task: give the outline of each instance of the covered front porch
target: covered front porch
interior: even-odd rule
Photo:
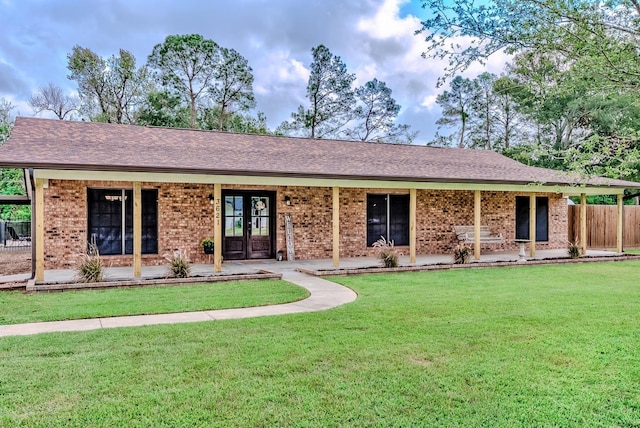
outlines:
[[[526,202],[523,216],[526,236],[526,258],[547,257],[544,252],[553,247],[563,254],[567,246],[566,195],[579,193],[584,205],[587,194],[613,193],[618,195],[618,209],[621,214],[623,188],[586,187],[578,189],[568,186],[518,185],[503,183],[455,183],[341,179],[298,178],[294,186],[289,178],[184,174],[113,172],[92,171],[95,181],[82,180],[83,173],[78,171],[36,170],[34,207],[35,227],[35,280],[47,283],[50,270],[44,262],[70,249],[66,239],[44,240],[50,229],[63,230],[85,221],[87,189],[94,187],[130,188],[132,204],[132,254],[117,258],[118,264],[134,268],[113,268],[117,278],[121,269],[132,272],[133,278],[145,278],[146,272],[161,272],[161,255],[189,245],[189,254],[197,254],[201,236],[212,236],[216,243],[226,242],[225,227],[227,213],[225,192],[270,192],[275,207],[270,218],[275,222],[269,232],[274,234],[271,259],[277,250],[288,250],[289,239],[295,235],[296,253],[294,260],[314,264],[330,263],[330,268],[347,268],[355,263],[358,269],[378,264],[372,256],[375,252],[368,243],[369,225],[375,216],[370,216],[370,199],[404,198],[406,241],[400,250],[405,256],[400,263],[409,266],[450,262],[455,238],[453,226],[462,224],[473,228],[475,237],[471,242],[474,262],[487,262],[518,259],[516,227],[521,210],[517,202]],[[159,248],[154,260],[142,255],[143,221],[141,196],[145,188],[157,189]],[[202,268],[207,275],[234,274],[234,263],[223,257],[223,245],[215,245],[213,254]],[[77,211],[74,219],[45,218],[45,200],[65,201],[74,195],[82,196],[60,208]],[[478,232],[481,226],[489,226],[497,233],[504,233],[504,252],[486,251]],[[546,242],[536,241],[538,221],[538,208],[540,200],[544,200]],[[84,230],[69,234],[78,254],[86,246]],[[292,235],[285,227],[285,217],[291,217],[296,224]],[[622,229],[619,225],[617,252],[622,252]],[[584,216],[581,229],[587,229]],[[585,255],[584,241],[579,241]],[[237,266],[248,266],[243,260]],[[70,223],[63,228],[59,222]],[[191,217],[183,218],[189,212]]]
[[[374,257],[351,257],[340,259],[340,267],[334,267],[332,259],[299,260],[291,261],[277,261],[272,259],[252,261],[225,261],[221,272],[214,272],[213,264],[198,263],[191,266],[191,279],[207,278],[213,281],[217,280],[241,279],[251,276],[259,277],[291,271],[298,271],[318,275],[352,274],[358,272],[364,273],[381,269],[380,260]],[[400,256],[398,270],[408,270],[413,267],[417,270],[439,268],[471,268],[505,266],[523,266],[544,263],[552,264],[562,262],[613,261],[632,256],[613,251],[589,249],[582,258],[572,260],[568,258],[566,249],[537,250],[535,257],[522,258],[518,251],[500,251],[482,254],[479,260],[473,260],[465,265],[453,265],[453,257],[449,255],[420,255],[412,262],[409,255]],[[142,266],[139,277],[135,273],[133,267],[112,267],[106,268],[105,281],[117,287],[119,282],[132,281],[161,280],[167,278],[167,266]],[[44,279],[38,284],[70,284],[75,282],[75,271],[70,269],[53,269],[44,271]],[[31,277],[28,273],[19,275],[0,276],[0,283],[26,281]]]

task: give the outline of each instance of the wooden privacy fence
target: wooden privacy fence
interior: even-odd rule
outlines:
[[[617,206],[613,205],[587,205],[587,247],[592,248],[615,248],[617,236]],[[640,247],[640,206],[632,205],[625,205],[623,209],[623,247]],[[568,208],[568,239],[572,242],[580,239],[580,205],[570,205]]]

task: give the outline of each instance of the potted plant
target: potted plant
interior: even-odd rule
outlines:
[[[203,247],[205,254],[213,254],[214,252],[214,238],[212,237],[206,237],[200,242]]]

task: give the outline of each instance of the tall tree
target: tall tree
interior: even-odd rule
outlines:
[[[8,138],[10,134],[11,129],[13,122],[11,112],[15,107],[10,101],[0,97],[0,145],[5,142]]]
[[[461,0],[454,2],[446,0],[422,0],[423,7],[429,11],[429,17],[422,22],[422,28],[416,32],[425,36],[429,50],[423,55],[432,58],[447,58],[449,62],[445,76],[452,76],[476,61],[484,62],[493,53],[503,50],[511,54],[527,50],[560,56],[569,61],[580,61],[604,79],[618,86],[636,90],[640,87],[640,56],[638,52],[640,37],[640,3],[636,0],[608,0],[604,1],[580,0],[539,0],[531,1],[509,0]]]
[[[510,75],[515,82],[511,94],[517,102],[521,111],[526,114],[535,126],[535,137],[536,141],[551,145],[558,149],[563,149],[569,147],[580,132],[578,125],[581,112],[575,108],[577,100],[589,95],[587,88],[583,87],[584,82],[572,78],[570,69],[562,58],[554,55],[540,53],[536,51],[525,51],[516,56],[509,68]]]
[[[256,106],[253,90],[253,83],[254,77],[250,66],[245,58],[233,49],[220,48],[220,62],[216,69],[215,78],[209,91],[210,98],[219,108],[219,113],[218,130],[225,130],[226,124],[235,112],[245,112]]]
[[[118,54],[105,59],[89,49],[78,46],[74,46],[71,53],[67,55],[68,63],[67,67],[71,73],[68,77],[77,82],[82,108],[82,112],[92,120],[116,123],[136,123],[137,110],[144,100],[150,88],[150,83],[146,67],[136,68],[136,61],[134,55],[121,48]]]
[[[517,144],[526,139],[526,133],[522,133],[522,120],[512,93],[516,84],[509,78],[504,76],[496,79],[493,83],[494,116],[496,136],[496,142],[494,145],[494,149],[508,150],[512,145]]]
[[[395,121],[402,107],[391,97],[392,91],[385,83],[374,78],[355,90],[356,106],[354,112],[354,125],[348,128],[344,132],[347,138],[364,141],[393,142],[411,142],[416,134],[411,132],[408,125],[397,125]]]
[[[292,113],[292,120],[280,125],[279,130],[284,133],[295,134],[313,138],[336,137],[343,126],[347,124],[353,117],[353,107],[355,100],[352,85],[355,79],[355,75],[347,72],[347,68],[339,56],[333,55],[325,45],[320,45],[312,49],[313,60],[310,67],[310,75],[307,87],[307,97],[310,105],[306,108],[300,104],[296,112]]]
[[[65,95],[62,88],[50,82],[47,86],[40,87],[36,93],[29,97],[28,102],[36,114],[46,111],[52,112],[59,120],[63,120],[78,108],[79,101],[76,97]]]
[[[196,128],[197,122],[197,105],[200,98],[210,87],[215,79],[221,54],[219,46],[214,41],[206,39],[202,35],[192,34],[190,35],[176,35],[168,36],[163,43],[155,45],[151,54],[148,59],[148,65],[156,70],[158,79],[162,85],[167,87],[187,102],[190,109],[190,128]]]
[[[493,84],[497,78],[493,73],[484,72],[477,76],[473,81],[476,91],[476,96],[470,106],[473,116],[471,132],[471,138],[473,147],[490,150],[494,148],[495,125],[495,102],[493,88]]]
[[[471,142],[467,132],[471,116],[472,106],[478,97],[478,86],[476,82],[469,79],[457,75],[450,83],[450,89],[437,96],[436,103],[442,108],[442,117],[435,122],[439,127],[452,128],[454,129],[453,133],[447,137],[435,137],[441,139],[441,141],[448,141],[452,144],[460,148],[471,146]]]

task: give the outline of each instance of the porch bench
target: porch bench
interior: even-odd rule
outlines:
[[[475,237],[474,226],[454,226],[454,232],[459,243],[472,244],[475,242]],[[505,241],[503,236],[501,233],[497,235],[492,235],[490,230],[488,226],[480,225],[480,244],[501,244],[503,245]]]

